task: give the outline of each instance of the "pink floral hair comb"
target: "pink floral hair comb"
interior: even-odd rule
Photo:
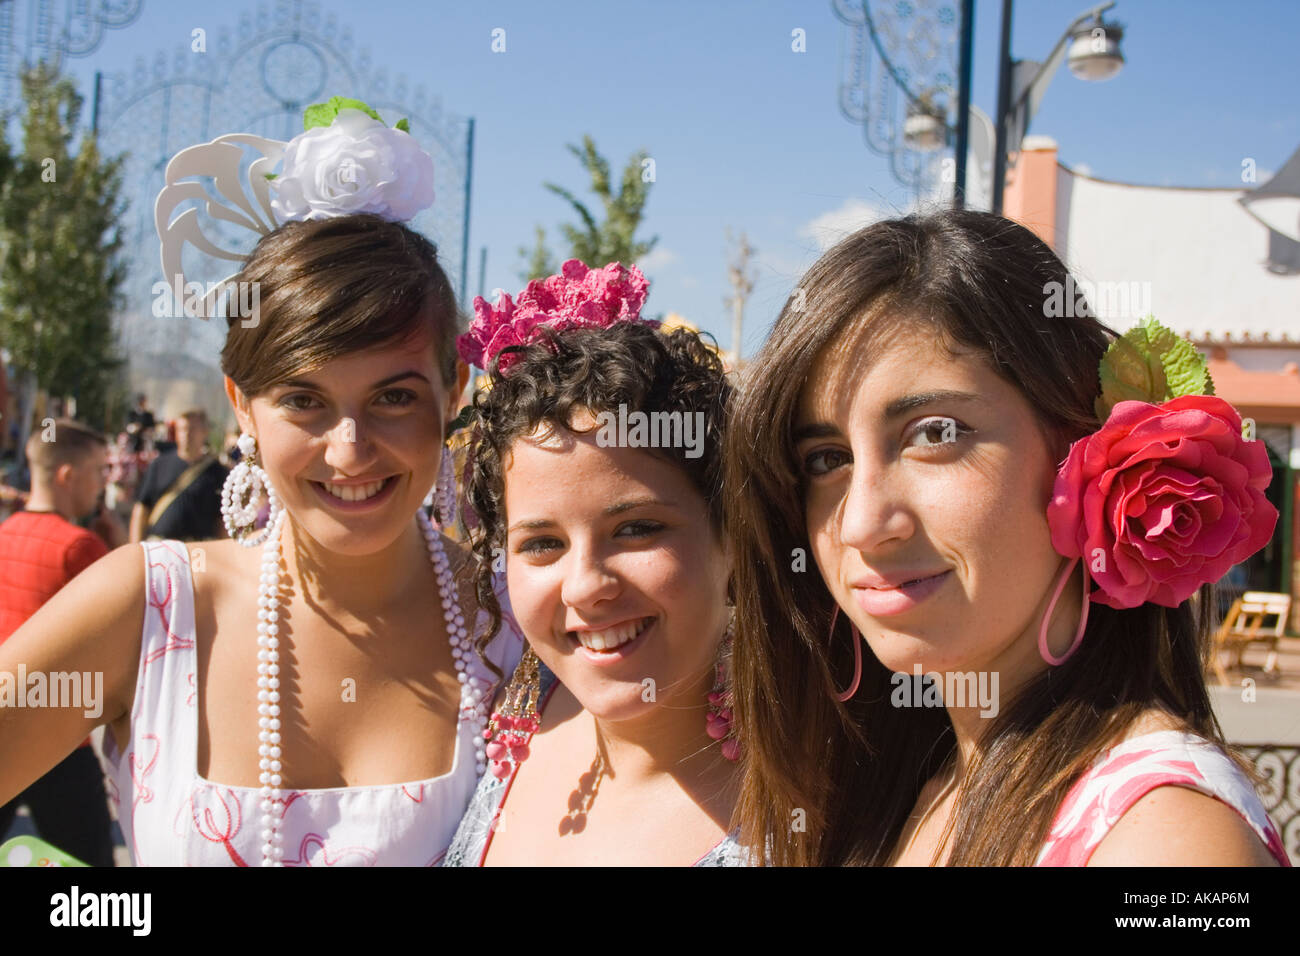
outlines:
[[[557,332],[572,328],[605,328],[620,322],[636,322],[658,327],[658,321],[641,319],[640,311],[648,293],[648,282],[637,267],[611,263],[599,269],[591,269],[577,258],[564,263],[560,274],[529,282],[516,301],[503,292],[495,306],[479,296],[473,302],[475,317],[468,331],[457,339],[459,355],[469,364],[486,369],[500,355],[496,370],[503,375],[518,356],[514,353],[500,354],[504,349],[544,340],[543,327]]]

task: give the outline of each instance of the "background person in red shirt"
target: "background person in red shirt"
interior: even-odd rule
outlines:
[[[105,438],[79,422],[56,418],[50,427],[35,431],[25,446],[31,473],[31,493],[25,510],[18,511],[0,525],[0,642],[4,641],[70,580],[113,548],[127,542],[125,528],[100,500],[106,482],[107,448]],[[101,768],[88,741],[20,795],[0,809],[0,842],[6,834],[20,805],[27,804],[40,837],[90,865],[113,866],[110,822]],[[93,532],[73,523],[94,512]]]

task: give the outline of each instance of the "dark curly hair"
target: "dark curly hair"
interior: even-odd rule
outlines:
[[[505,546],[504,459],[515,440],[542,425],[573,431],[574,413],[585,410],[593,416],[627,407],[627,412],[704,414],[705,429],[699,457],[687,457],[684,447],[648,448],[644,449],[680,467],[706,502],[714,534],[723,535],[722,470],[721,453],[733,392],[716,349],[705,343],[704,334],[680,328],[665,333],[648,325],[621,323],[609,328],[576,328],[557,333],[544,328],[542,341],[502,351],[515,357],[506,374],[498,371],[499,356],[492,362],[491,387],[475,394],[465,496],[479,523],[469,537],[476,563],[475,586],[480,606],[489,612],[492,626],[475,642],[479,655],[500,630],[501,609],[492,586],[494,551]]]

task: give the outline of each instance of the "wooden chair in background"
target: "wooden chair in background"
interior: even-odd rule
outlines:
[[[1235,600],[1215,634],[1212,651],[1212,664],[1220,685],[1228,685],[1227,669],[1240,669],[1244,651],[1252,644],[1261,643],[1268,646],[1269,652],[1263,672],[1273,676],[1278,670],[1278,640],[1284,634],[1291,604],[1291,595],[1280,593],[1249,591]],[[1230,661],[1226,669],[1222,660],[1225,653]],[[1274,623],[1264,626],[1267,618],[1275,618]]]

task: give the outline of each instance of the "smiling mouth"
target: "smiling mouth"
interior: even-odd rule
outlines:
[[[601,630],[569,631],[567,636],[588,650],[600,653],[611,652],[635,639],[654,621],[655,617],[647,617],[638,620],[634,620]]]
[[[393,482],[397,480],[397,476],[390,477],[363,485],[357,485],[347,486],[324,482],[315,481],[311,482],[331,497],[344,502],[356,502],[368,500],[380,494]]]

